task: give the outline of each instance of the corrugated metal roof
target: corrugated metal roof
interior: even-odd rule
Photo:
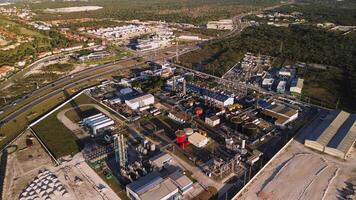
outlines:
[[[153,171],[155,172],[152,172],[143,177],[142,177],[136,181],[133,182],[127,185],[127,188],[140,195],[156,185],[162,182],[163,180],[159,172]]]
[[[337,132],[328,144],[327,147],[338,149],[344,153],[347,153],[356,139],[356,115],[351,115],[351,116],[347,118],[347,119],[338,130]]]
[[[320,136],[316,141],[321,144],[321,145],[326,146],[334,136],[338,130],[342,125],[345,121],[350,115],[349,113],[342,111],[341,111],[337,116],[326,129],[322,132]]]

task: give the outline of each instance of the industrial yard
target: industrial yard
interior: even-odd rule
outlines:
[[[280,0],[257,1],[235,0],[148,1],[142,0],[118,1],[95,0],[29,1],[20,0],[12,3],[0,3],[0,49],[0,121],[0,200],[215,200],[229,199],[254,200],[356,200],[356,116],[353,104],[355,88],[354,48],[356,2],[346,1]]]
[[[337,197],[344,199],[351,193],[347,191],[348,185],[355,176],[354,168],[355,162],[354,158],[346,162],[345,162],[326,155],[321,155],[306,148],[296,140],[294,140],[289,145],[282,154],[281,154],[269,164],[259,176],[258,175],[243,193],[237,198],[246,199],[255,199],[259,198],[264,199],[296,199],[300,198],[305,199],[333,199]],[[287,182],[295,187],[285,187],[281,188],[280,184]],[[321,192],[314,192],[316,191],[323,191]]]
[[[67,179],[65,173],[77,173],[69,177],[82,175],[94,186],[99,194],[114,198],[117,194],[122,199],[155,199],[174,198],[191,199],[203,195],[232,198],[240,189],[245,196],[246,184],[250,188],[254,181],[266,175],[269,169],[272,175],[259,185],[254,195],[245,197],[247,199],[264,198],[279,199],[303,197],[307,199],[322,198],[336,192],[335,188],[346,187],[345,185],[329,186],[353,172],[344,169],[347,164],[325,156],[321,156],[307,149],[297,141],[293,141],[280,159],[273,156],[304,126],[304,137],[311,137],[309,133],[313,126],[320,123],[314,117],[325,115],[326,111],[271,96],[250,96],[242,91],[219,89],[213,84],[206,84],[207,77],[178,69],[170,63],[156,63],[148,62],[142,70],[133,70],[125,78],[103,81],[99,84],[81,91],[78,97],[61,106],[33,125],[33,129],[49,149],[50,154],[64,172],[64,181],[59,174],[59,170],[53,166],[45,168],[33,175],[33,180],[44,180],[33,182],[27,180],[30,186],[22,190],[21,197],[40,195],[54,199],[61,196],[69,199],[80,196],[90,199],[97,196],[87,196],[79,190],[72,190],[71,180],[76,185],[82,185],[83,178]],[[277,185],[287,180],[298,182],[298,188],[292,192],[279,192]],[[290,180],[289,171],[300,168],[297,177]],[[62,132],[54,135],[49,134],[49,124]],[[324,193],[311,193],[316,188]],[[297,148],[296,152],[290,151],[294,144]],[[48,182],[52,184],[49,188],[42,186]],[[347,127],[352,121],[352,117],[346,121]],[[95,184],[101,181],[105,187]],[[37,188],[43,188],[47,191],[38,190],[35,194]],[[272,158],[272,164],[265,165]],[[211,194],[211,190],[219,190]]]
[[[6,192],[3,194],[4,199],[32,199],[36,198],[45,199],[64,199],[68,200],[91,199],[95,199],[102,198],[103,195],[110,199],[117,199],[117,197],[105,182],[103,182],[87,164],[83,163],[83,159],[78,155],[69,162],[67,162],[59,167],[55,166],[52,160],[41,146],[37,139],[33,135],[30,131],[26,131],[21,137],[16,140],[18,141],[8,148],[8,156],[7,160],[8,164],[6,168],[6,177],[4,183],[4,188]],[[100,186],[99,189],[95,187]]]

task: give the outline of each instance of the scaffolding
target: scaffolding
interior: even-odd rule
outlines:
[[[115,158],[117,163],[119,163],[120,168],[125,168],[127,163],[127,151],[125,143],[125,140],[123,135],[122,133],[118,135],[115,135],[114,139],[115,147]]]

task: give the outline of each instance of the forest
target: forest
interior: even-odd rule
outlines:
[[[28,4],[29,7],[38,14],[36,18],[43,20],[67,19],[90,18],[110,18],[122,20],[130,20],[134,19],[145,20],[159,20],[171,22],[188,23],[199,25],[204,25],[207,21],[225,18],[230,18],[240,13],[261,8],[262,7],[278,4],[280,0],[185,0],[181,1],[173,0],[153,0],[149,1],[143,0],[92,0],[87,2],[73,2],[47,1],[40,4]],[[50,8],[56,8],[74,6],[82,6],[84,5],[89,5],[102,6],[103,9],[92,11],[61,14],[45,13],[43,9]]]
[[[356,56],[356,32],[345,35],[341,33],[328,31],[310,26],[292,26],[288,28],[268,26],[256,26],[250,27],[244,30],[241,35],[222,40],[213,41],[202,47],[201,51],[192,52],[181,57],[180,60],[181,64],[219,76],[221,76],[237,62],[241,59],[246,52],[260,53],[277,57],[282,60],[300,61],[308,63],[316,63],[335,67],[340,70],[341,78],[330,78],[328,82],[320,76],[316,76],[320,80],[314,81],[318,87],[323,87],[336,97],[341,96],[341,104],[349,110],[356,110],[355,106],[356,96]],[[329,87],[330,84],[335,84],[336,86]],[[331,88],[336,88],[336,91],[332,91]]]
[[[320,23],[329,22],[334,23],[338,25],[347,25],[352,26],[356,25],[356,1],[352,0],[337,1],[333,0],[299,0],[297,4],[283,6],[276,9],[273,11],[284,13],[301,12],[307,21],[314,23]]]

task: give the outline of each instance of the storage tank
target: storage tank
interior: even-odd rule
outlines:
[[[150,151],[152,151],[152,152],[156,150],[156,145],[155,144],[151,144],[150,147]]]
[[[243,128],[243,133],[253,137],[257,134],[257,126],[255,124],[251,123],[248,123],[244,125]]]
[[[184,131],[188,137],[189,136],[192,135],[194,131],[193,130],[192,128],[185,128]]]
[[[186,135],[184,131],[182,130],[178,130],[175,132],[176,138],[176,139],[177,144],[180,144],[185,142],[186,140]]]
[[[236,130],[240,132],[242,132],[242,128],[244,120],[242,119],[240,118],[242,117],[236,116],[232,118],[231,119],[231,123],[233,123],[235,127],[235,131]]]
[[[203,109],[200,107],[196,107],[195,109],[195,113],[196,117],[200,117],[203,113]]]

